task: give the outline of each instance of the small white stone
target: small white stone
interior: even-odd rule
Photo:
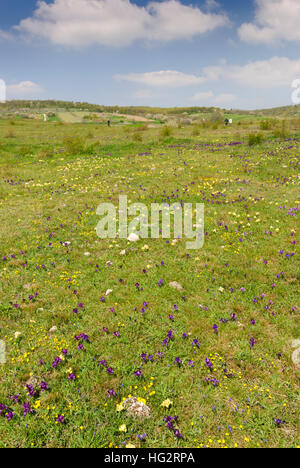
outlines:
[[[53,333],[57,331],[57,327],[55,326],[54,326],[48,331],[51,333]]]
[[[170,287],[179,291],[183,291],[183,288],[181,284],[175,281],[170,283],[169,284]]]
[[[110,289],[109,289],[107,290],[105,295],[108,296],[114,291]]]
[[[298,366],[300,365],[300,348],[296,349],[292,355],[292,360],[295,365]]]
[[[293,349],[300,348],[300,339],[296,339],[295,341],[294,339],[291,345]]]
[[[131,233],[128,238],[128,241],[131,242],[137,242],[139,240],[139,236],[137,234],[133,233]]]

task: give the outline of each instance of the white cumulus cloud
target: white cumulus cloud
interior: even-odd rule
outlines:
[[[12,37],[11,33],[5,31],[1,29],[0,30],[0,41],[4,41],[11,40],[12,38]]]
[[[204,92],[199,92],[193,95],[189,100],[195,104],[199,105],[203,104],[203,105],[208,103],[212,105],[223,106],[223,105],[227,105],[234,102],[237,98],[235,95],[228,93],[223,93],[215,95],[212,91],[206,91],[208,92],[202,91]]]
[[[247,86],[257,88],[271,88],[290,87],[293,80],[300,77],[300,59],[293,60],[286,57],[273,57],[268,60],[260,61],[254,61],[242,66],[234,66],[227,64],[223,64],[219,66],[204,68],[203,75],[212,80],[226,79]]]
[[[300,41],[300,0],[255,0],[256,8],[255,19],[253,23],[245,23],[241,25],[238,32],[241,39],[246,42],[253,43],[264,43],[269,44],[283,40],[290,41]]]
[[[23,81],[16,84],[7,85],[7,96],[10,98],[20,98],[24,97],[25,98],[29,96],[36,97],[34,96],[39,95],[44,91],[42,87],[35,83],[31,81]]]
[[[136,5],[129,0],[52,0],[52,4],[44,1],[39,1],[36,9],[31,17],[22,20],[16,29],[27,36],[44,38],[55,44],[73,47],[83,47],[95,44],[107,46],[124,46],[132,44],[135,40],[154,41],[169,41],[181,39],[188,39],[229,24],[229,19],[224,12],[215,13],[208,11],[203,11],[197,6],[183,4],[178,0],[151,1],[145,7]]]
[[[144,85],[152,87],[181,87],[195,85],[200,84],[206,81],[205,77],[201,77],[191,74],[186,74],[182,72],[171,70],[164,70],[160,71],[141,73],[131,73],[124,75],[115,75],[114,79],[118,81],[126,81],[130,82]]]
[[[190,100],[191,102],[200,103],[203,101],[206,101],[211,99],[214,97],[214,93],[211,91],[201,91],[203,92],[198,92],[191,97]]]

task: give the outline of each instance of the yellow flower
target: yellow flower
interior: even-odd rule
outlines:
[[[173,405],[173,403],[170,399],[166,399],[161,405],[161,407],[168,408]]]
[[[122,403],[118,404],[116,407],[116,411],[119,412],[123,411],[125,409]]]
[[[128,443],[125,448],[136,448],[135,445],[134,445],[130,443]]]
[[[125,424],[121,425],[119,428],[119,432],[125,432],[126,433],[127,432],[127,428]]]

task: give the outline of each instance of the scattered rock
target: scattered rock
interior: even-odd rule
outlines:
[[[34,387],[38,387],[40,385],[40,381],[39,378],[33,375],[34,376],[32,376],[27,380],[26,384],[28,385],[32,385]]]
[[[122,250],[120,253],[121,257],[122,256],[126,255],[126,250]]]
[[[131,397],[123,402],[123,407],[127,409],[127,415],[132,417],[141,418],[150,418],[150,409],[147,405],[140,401],[135,397]]]
[[[108,296],[114,291],[110,289],[109,289],[107,290],[105,295]]]
[[[238,321],[236,322],[238,327],[245,329],[245,325],[242,323]]]
[[[295,366],[300,366],[300,348],[299,348],[295,350],[292,355],[292,360]]]
[[[170,287],[179,291],[183,291],[184,288],[183,288],[181,284],[175,281],[170,283],[169,284]]]
[[[4,341],[0,340],[0,364],[5,364],[6,360],[6,346]]]
[[[293,349],[300,348],[300,339],[295,339],[297,340],[293,340],[291,345]]]
[[[106,266],[110,267],[114,265],[113,264],[111,261],[107,261],[106,264]]]
[[[85,251],[84,256],[89,257],[91,255],[90,252],[86,252]]]
[[[139,240],[139,236],[137,234],[133,233],[131,233],[128,238],[128,241],[131,242],[137,242]]]
[[[53,326],[49,331],[49,333],[55,333],[57,331],[57,327],[55,326]]]

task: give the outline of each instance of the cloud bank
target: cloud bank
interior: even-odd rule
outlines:
[[[44,92],[43,88],[37,84],[31,81],[22,81],[16,84],[8,85],[7,85],[6,89],[7,95],[7,97],[11,99],[14,98],[20,98],[24,97],[25,98],[29,96],[29,95],[35,97],[33,96],[39,95]]]
[[[49,4],[41,0],[32,16],[22,20],[16,29],[27,36],[34,38],[44,38],[54,44],[72,47],[85,47],[95,44],[106,46],[127,46],[138,40],[149,41],[168,41],[189,39],[229,24],[229,19],[225,13],[215,13],[208,11],[202,11],[199,7],[183,4],[178,0],[153,1],[144,7],[136,5],[129,0],[54,0]]]
[[[114,78],[117,81],[126,81],[141,84],[152,87],[181,87],[195,85],[200,84],[206,81],[206,78],[190,74],[186,74],[178,71],[170,70],[164,70],[160,71],[141,73],[130,73],[126,75],[115,75]]]
[[[256,8],[255,19],[253,23],[244,23],[238,30],[239,37],[246,42],[260,44],[260,43],[269,44],[283,40],[288,41],[300,41],[300,0],[255,0]]]

